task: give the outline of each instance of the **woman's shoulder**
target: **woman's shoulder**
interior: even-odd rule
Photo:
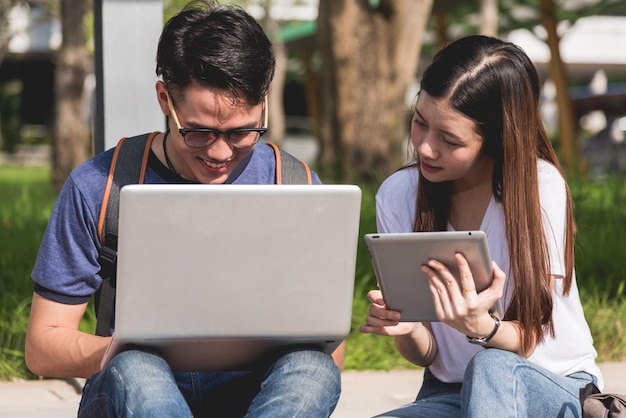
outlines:
[[[376,207],[379,232],[390,232],[411,231],[415,213],[417,190],[417,183],[419,176],[419,172],[416,165],[410,165],[395,172],[386,179],[380,186],[376,195]]]
[[[409,164],[394,172],[384,180],[378,190],[378,195],[406,195],[406,193],[412,191],[414,195],[416,193],[419,175],[419,171],[416,164]]]
[[[560,172],[555,165],[547,161],[542,159],[538,159],[537,163],[538,177],[539,186],[548,188],[550,187],[561,186],[565,186],[565,180]]]

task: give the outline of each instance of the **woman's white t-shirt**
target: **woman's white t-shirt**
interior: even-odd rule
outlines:
[[[596,353],[589,328],[585,319],[574,275],[571,289],[567,297],[562,294],[562,278],[565,274],[564,251],[566,216],[566,192],[564,179],[553,165],[543,160],[538,161],[538,171],[540,202],[543,215],[544,230],[550,254],[550,271],[556,278],[553,296],[553,317],[555,332],[554,338],[547,335],[528,360],[562,376],[582,371],[587,372],[597,377],[599,387],[603,387],[602,374],[595,363]],[[383,182],[376,195],[377,226],[379,232],[412,232],[415,217],[418,176],[417,165],[395,172]],[[438,348],[438,355],[429,368],[438,379],[445,382],[462,382],[465,370],[469,361],[482,347],[467,343],[465,335],[440,322],[431,322]],[[513,286],[510,270],[510,259],[506,237],[502,205],[492,197],[479,229],[486,233],[492,258],[507,275],[502,305],[506,311],[509,304]]]

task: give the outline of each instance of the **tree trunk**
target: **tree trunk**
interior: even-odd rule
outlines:
[[[498,20],[498,0],[480,0],[480,14],[481,16],[480,33],[487,36],[497,37],[499,25]]]
[[[315,138],[320,138],[321,115],[320,95],[318,78],[313,68],[313,62],[314,50],[309,46],[305,46],[302,51],[301,58],[304,65],[304,80],[305,96],[308,113],[311,121],[311,129],[312,133]]]
[[[270,141],[281,147],[283,142],[286,130],[285,113],[283,102],[284,88],[286,76],[288,59],[285,45],[281,38],[279,25],[270,15],[269,5],[266,11],[265,25],[271,40],[276,62],[275,73],[268,99],[269,123],[268,121]]]
[[[77,0],[61,0],[62,43],[58,56],[55,73],[55,109],[56,113],[54,134],[52,179],[55,187],[59,190],[72,169],[87,159],[89,133],[86,120],[84,97],[84,84],[90,63],[86,49],[86,44],[84,30],[84,18],[91,5],[91,1]]]
[[[448,34],[448,19],[447,12],[441,9],[433,10],[433,25],[435,30],[437,42],[437,50],[440,50],[446,47],[450,42]]]
[[[320,132],[321,142],[320,163],[318,169],[323,176],[345,182],[357,182],[378,180],[406,161],[405,144],[407,140],[407,90],[415,78],[423,36],[432,6],[432,0],[380,0],[377,7],[370,6],[369,2],[357,0],[319,0],[318,33],[322,58],[322,108]]]
[[[557,26],[558,22],[555,13],[555,6],[553,0],[541,0],[540,5],[542,23],[546,29],[548,36],[548,45],[550,50],[551,56],[549,64],[550,73],[556,87],[556,91],[558,110],[559,138],[559,146],[561,162],[566,170],[576,170],[579,159],[578,154],[579,154],[576,139],[577,124],[575,120],[573,108],[569,91],[569,77],[564,63],[561,58],[559,47],[560,40],[557,31]]]

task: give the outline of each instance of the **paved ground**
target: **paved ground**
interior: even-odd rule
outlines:
[[[413,400],[422,382],[422,370],[402,370],[389,372],[367,371],[348,371],[343,373],[343,394],[332,418],[358,418],[369,417],[407,403]],[[5,418],[62,418],[75,417],[80,396],[79,388],[72,385],[80,382],[49,379],[28,381],[0,382],[0,417]],[[610,392],[626,394],[626,363],[600,363],[606,382],[605,392]]]

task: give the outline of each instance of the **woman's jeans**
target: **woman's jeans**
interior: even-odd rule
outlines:
[[[568,376],[559,376],[542,368],[511,352],[495,349],[487,349],[476,354],[469,364],[466,370],[463,384],[457,383],[450,384],[439,381],[428,369],[425,370],[423,385],[415,401],[398,409],[379,415],[379,417],[423,417],[434,418],[442,417],[498,418],[517,417],[550,418],[581,417],[581,409],[579,391],[588,383],[596,380],[593,376],[582,371]]]
[[[166,362],[156,354],[135,350],[119,353],[103,371],[94,375],[86,382],[79,410],[79,417],[201,417],[205,416],[236,417],[328,417],[333,411],[339,399],[341,388],[341,380],[339,370],[329,355],[313,350],[300,350],[288,352],[266,367],[251,371],[221,372],[181,372],[173,373]]]

